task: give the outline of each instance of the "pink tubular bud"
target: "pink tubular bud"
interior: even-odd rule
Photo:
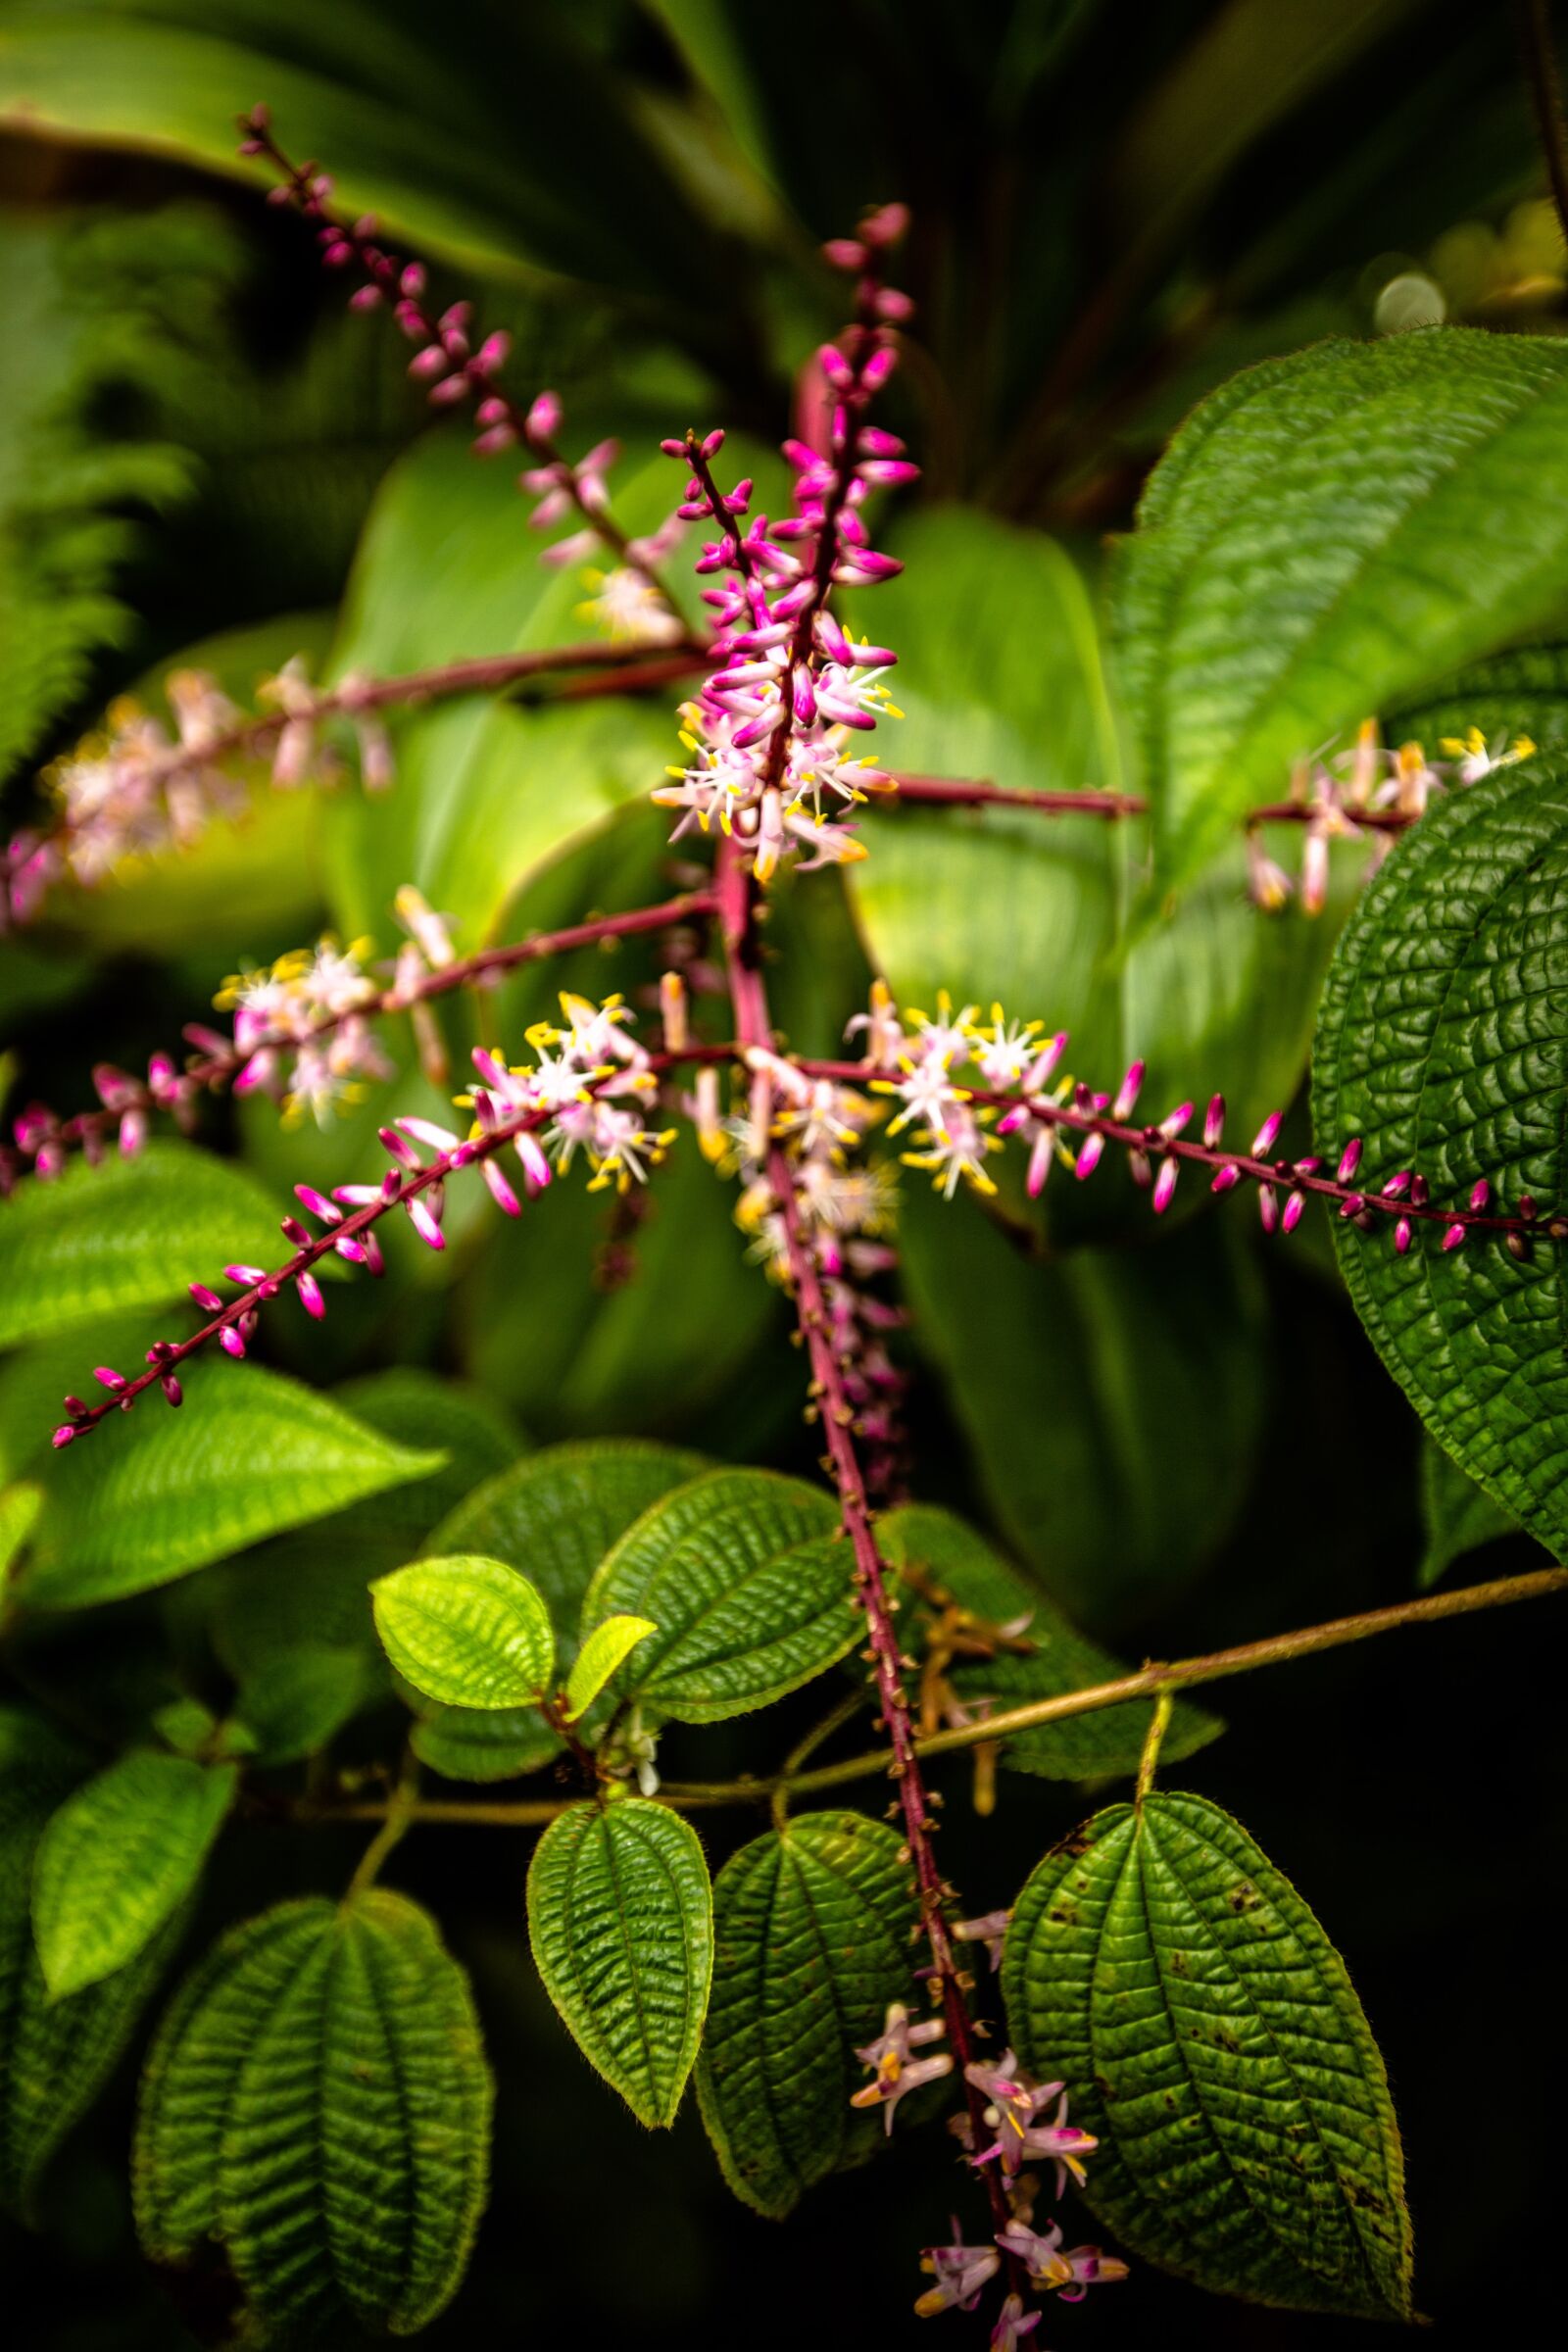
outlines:
[[[902,324],[913,317],[915,306],[913,300],[900,288],[885,287],[879,290],[875,298],[874,306],[877,316],[885,321],[895,324]]]
[[[1235,1188],[1241,1180],[1241,1169],[1234,1163],[1228,1163],[1218,1169],[1212,1180],[1210,1190],[1216,1194],[1223,1194]]]
[[[1111,1107],[1111,1116],[1119,1122],[1129,1118],[1135,1105],[1145,1073],[1146,1063],[1141,1058],[1129,1065]]]
[[[1345,1147],[1337,1167],[1337,1181],[1348,1184],[1354,1176],[1359,1166],[1363,1151],[1361,1138],[1352,1138]]]
[[[181,1385],[176,1375],[171,1371],[167,1371],[160,1375],[160,1385],[166,1400],[170,1406],[177,1408],[183,1403],[183,1393]]]
[[[418,382],[428,382],[447,373],[450,364],[448,355],[438,344],[428,344],[416,355],[409,365],[408,371],[410,377]]]
[[[506,1214],[515,1217],[521,1214],[521,1204],[505,1175],[493,1157],[487,1157],[482,1164],[482,1173],[486,1184],[497,1204]]]
[[[403,269],[399,281],[399,291],[406,300],[416,301],[422,296],[426,288],[426,273],[423,266],[416,262],[408,265]]]
[[[207,1286],[198,1282],[192,1282],[188,1287],[190,1296],[199,1306],[211,1313],[221,1311],[222,1301],[219,1296]]]
[[[307,1271],[301,1273],[296,1279],[296,1290],[301,1304],[313,1319],[319,1320],[324,1317],[325,1303],[320,1288],[314,1275]]]
[[[838,391],[849,391],[856,382],[855,372],[842,353],[833,345],[825,344],[818,349],[817,358],[822,373],[831,387]]]
[[[823,258],[834,268],[847,272],[854,272],[863,270],[869,257],[867,247],[857,239],[835,238],[824,243],[821,249]]]
[[[874,393],[881,390],[891,378],[898,367],[899,355],[891,345],[885,345],[870,356],[861,372],[861,379],[866,390]]]
[[[999,1120],[996,1132],[1000,1137],[1007,1137],[1017,1132],[1029,1123],[1031,1115],[1028,1105],[1019,1103],[1013,1106]]]
[[[1163,1213],[1168,1206],[1175,1191],[1180,1171],[1180,1161],[1172,1155],[1162,1159],[1154,1180],[1152,1202],[1154,1213]]]
[[[1260,1220],[1264,1233],[1271,1236],[1277,1232],[1279,1224],[1279,1209],[1277,1196],[1273,1187],[1262,1183],[1258,1196]]]
[[[1488,1179],[1482,1178],[1475,1183],[1470,1192],[1469,1204],[1471,1210],[1478,1213],[1486,1211],[1491,1203],[1492,1188]]]
[[[1454,1221],[1446,1227],[1442,1237],[1441,1247],[1444,1251],[1450,1251],[1462,1247],[1466,1237],[1466,1228],[1462,1222]]]
[[[701,453],[705,459],[710,460],[718,454],[724,444],[726,436],[724,428],[713,428],[703,440]]]
[[[1210,1149],[1217,1148],[1221,1141],[1224,1127],[1226,1108],[1223,1095],[1216,1093],[1210,1099],[1205,1110],[1202,1134],[1203,1144]]]
[[[1366,1196],[1359,1194],[1350,1194],[1340,1205],[1339,1213],[1342,1219],[1348,1218],[1359,1218],[1367,1205]]]
[[[411,1222],[421,1240],[432,1250],[441,1250],[446,1247],[445,1237],[423,1200],[415,1196],[404,1203]]]
[[[244,1358],[246,1352],[245,1344],[238,1330],[232,1325],[226,1325],[219,1333],[220,1346],[235,1360]]]
[[[1427,1178],[1419,1172],[1414,1172],[1411,1177],[1409,1197],[1412,1206],[1419,1207],[1427,1205],[1430,1198],[1430,1186]]]
[[[1075,1174],[1080,1181],[1085,1181],[1094,1173],[1103,1153],[1104,1140],[1101,1135],[1092,1133],[1086,1139],[1076,1155]]]
[[[1262,1157],[1268,1154],[1277,1139],[1283,1124],[1283,1113],[1276,1111],[1267,1115],[1253,1140],[1250,1154],[1255,1157]]]
[[[549,441],[554,439],[563,422],[564,411],[558,395],[547,390],[537,395],[528,410],[525,421],[525,432],[531,440]]]
[[[1411,1246],[1413,1230],[1410,1218],[1400,1217],[1396,1224],[1394,1234],[1394,1247],[1396,1253],[1403,1255],[1408,1251]]]
[[[863,217],[859,225],[859,235],[865,244],[881,250],[890,249],[902,240],[908,228],[910,218],[908,207],[901,202],[891,202],[875,208]]]
[[[511,349],[511,335],[504,329],[497,329],[485,338],[474,357],[474,368],[482,374],[488,374],[503,367]]]
[[[1305,1196],[1299,1190],[1292,1190],[1286,1200],[1281,1222],[1283,1232],[1288,1235],[1294,1232],[1305,1208]]]
[[[378,1139],[394,1159],[410,1171],[422,1169],[424,1163],[414,1150],[394,1128],[383,1126],[377,1130]]]
[[[75,1440],[79,1433],[75,1427],[69,1423],[58,1426],[53,1433],[52,1444],[56,1449],[61,1449]]]
[[[1408,1194],[1412,1180],[1411,1172],[1406,1170],[1397,1172],[1386,1182],[1382,1189],[1382,1199],[1399,1199]]]
[[[224,1277],[247,1288],[265,1283],[267,1277],[266,1269],[241,1263],[232,1263],[223,1268]]]
[[[361,1264],[367,1262],[368,1252],[366,1245],[352,1235],[340,1234],[333,1239],[333,1250],[350,1263]]]
[[[350,297],[349,306],[352,311],[363,313],[378,308],[383,300],[382,291],[377,285],[368,283],[358,287]]]
[[[125,1378],[112,1367],[102,1366],[94,1368],[94,1377],[111,1392],[117,1394],[124,1390],[127,1384]]]
[[[306,1209],[323,1223],[330,1225],[341,1223],[342,1213],[335,1203],[310,1185],[301,1183],[295,1186],[295,1196]]]
[[[1054,1157],[1054,1141],[1050,1125],[1042,1125],[1032,1147],[1026,1177],[1026,1191],[1030,1199],[1038,1198],[1045,1188]]]

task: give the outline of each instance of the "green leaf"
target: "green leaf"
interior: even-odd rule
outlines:
[[[426,1914],[402,1896],[374,1887],[339,1907],[318,1897],[284,1904],[229,1932],[184,1983],[163,2022],[144,2075],[132,2166],[138,2233],[154,2261],[184,2265],[216,2236],[263,2326],[287,2339],[340,2338],[345,2316],[371,2329],[413,2334],[441,2312],[459,2285],[486,2195],[492,2088],[467,1982]]]
[[[231,1260],[270,1262],[277,1252],[277,1213],[270,1198],[244,1170],[188,1147],[155,1142],[132,1159],[112,1158],[94,1169],[78,1158],[48,1183],[29,1182],[20,1187],[0,1213],[0,1348],[54,1334],[62,1325],[95,1321],[120,1311],[182,1298],[188,1280]]]
[[[960,1656],[945,1676],[966,1707],[988,1699],[997,1711],[1113,1680],[1129,1671],[1117,1659],[1081,1637],[984,1539],[954,1514],[929,1505],[902,1506],[878,1519],[878,1544],[885,1559],[898,1569],[933,1626],[952,1602],[978,1623],[964,1629],[970,1641],[1024,1621],[1019,1639],[1032,1645],[1025,1655],[1001,1639],[992,1657],[967,1662]],[[1078,1779],[1136,1771],[1152,1714],[1152,1701],[1129,1701],[1010,1736],[1002,1745],[1003,1760],[1014,1768],[1054,1778]],[[1174,1762],[1207,1744],[1223,1729],[1217,1718],[1184,1700],[1176,1702],[1161,1747],[1162,1757]]]
[[[182,1922],[171,1920],[138,1956],[106,1981],[60,1999],[50,1998],[37,1958],[30,1905],[35,1853],[44,1825],[81,1772],[84,1759],[46,1725],[16,1710],[0,1708],[0,2207],[24,2217],[36,2182],[57,2146],[93,2102],[110,2078],[175,1945]]]
[[[1491,743],[1500,737],[1507,744],[1522,736],[1544,749],[1558,749],[1568,743],[1568,644],[1556,640],[1527,645],[1469,665],[1415,698],[1388,711],[1384,719],[1385,740],[1394,742],[1416,737],[1434,757],[1441,755],[1445,742],[1462,739],[1474,727]]]
[[[524,1576],[502,1561],[471,1554],[429,1558],[408,1565],[378,1580],[371,1592],[377,1630],[395,1667],[419,1690],[441,1702],[474,1708],[513,1708],[548,1694],[555,1669],[554,1640],[542,1595]]]
[[[901,1214],[901,1255],[916,1340],[944,1375],[997,1519],[1013,1551],[1075,1619],[1101,1630],[1170,1591],[1214,1549],[1242,1506],[1271,1371],[1257,1271],[1237,1219],[1209,1214],[1139,1250],[1077,1250],[1036,1258],[964,1199],[948,1204],[917,1189]]]
[[[554,1446],[517,1462],[472,1491],[436,1528],[429,1544],[436,1553],[481,1552],[525,1573],[545,1599],[556,1631],[561,1661],[568,1667],[576,1652],[576,1629],[592,1577],[617,1539],[657,1501],[706,1469],[702,1456],[679,1448],[634,1440],[604,1440]]]
[[[919,1914],[911,1893],[909,1866],[895,1831],[849,1810],[805,1815],[742,1847],[720,1870],[713,1886],[715,1963],[712,1994],[696,2080],[703,2118],[726,2180],[740,2198],[770,2218],[783,2218],[811,2184],[869,2156],[883,2140],[882,2119],[849,2104],[864,2078],[854,2052],[881,2033],[889,2003],[912,1998],[913,1936]]]
[[[1093,2212],[1134,2255],[1176,2271],[1208,2288],[1293,2308],[1409,2319],[1410,2244],[1399,2141],[1382,2061],[1340,1956],[1301,1898],[1231,1817],[1195,1795],[1161,1794],[1102,1812],[1038,1866],[1017,1901],[1004,1949],[1003,1987],[1011,2041],[1035,2076],[1066,2078],[1072,2120],[1099,2137],[1085,2193]]]
[[[1314,1061],[1314,1119],[1320,1139],[1364,1137],[1363,1182],[1373,1192],[1400,1168],[1423,1171],[1436,1200],[1463,1205],[1482,1177],[1506,1205],[1528,1193],[1546,1210],[1566,1201],[1560,1096],[1568,1040],[1562,912],[1568,906],[1568,755],[1532,759],[1442,800],[1385,864],[1345,936],[1324,998]],[[1442,1250],[1442,1222],[1417,1220],[1409,1255],[1396,1255],[1387,1217],[1368,1236],[1336,1219],[1336,1242],[1352,1299],[1375,1347],[1437,1441],[1486,1493],[1560,1559],[1568,1550],[1568,1502],[1559,1468],[1568,1438],[1568,1370],[1562,1350],[1564,1262],[1561,1248],[1543,1237],[1526,1263],[1515,1262],[1498,1238],[1479,1234],[1453,1252]]]
[[[242,1679],[234,1709],[241,1728],[254,1739],[256,1762],[272,1768],[319,1752],[374,1689],[364,1652],[354,1647],[301,1645],[266,1659]]]
[[[29,1604],[73,1608],[153,1588],[276,1532],[322,1516],[358,1498],[437,1470],[443,1457],[393,1444],[315,1391],[253,1364],[201,1363],[192,1366],[183,1408],[171,1413],[156,1396],[143,1401],[128,1422],[115,1419],[70,1449],[69,1474],[54,1485],[21,1592]]]
[[[587,1636],[567,1680],[565,1691],[565,1711],[568,1721],[582,1716],[632,1650],[643,1639],[659,1630],[651,1620],[633,1615],[617,1615],[605,1619]]]
[[[832,1501],[819,1490],[769,1472],[728,1469],[698,1479],[653,1506],[613,1547],[593,1581],[582,1610],[585,1635],[617,1611],[648,1615],[657,1629],[640,1643],[615,1685],[617,1695],[649,1703],[663,1715],[686,1722],[713,1722],[768,1704],[824,1670],[847,1652],[858,1636],[850,1605],[850,1559]]]
[[[32,1913],[40,1961],[51,1997],[57,1999],[101,1981],[136,1957],[193,1889],[236,1791],[237,1770],[230,1764],[205,1765],[152,1751],[127,1754],[77,1790],[54,1814],[42,1836],[34,1864]]]
[[[1561,606],[1568,502],[1556,495],[1568,417],[1568,353],[1540,339],[1436,327],[1364,344],[1330,342],[1244,372],[1203,402],[1155,470],[1117,568],[1114,617],[1128,706],[1153,799],[1157,869],[1167,885],[1188,882],[1250,807],[1279,799],[1294,762],[1379,707],[1551,619]]]
[[[532,1707],[489,1710],[433,1704],[411,1728],[410,1743],[420,1761],[449,1779],[492,1783],[520,1777],[543,1767],[562,1751],[563,1742]]]
[[[584,2055],[650,2128],[672,2124],[699,2047],[713,1967],[712,1896],[703,1848],[690,1824],[665,1806],[629,1796],[607,1805],[575,1805],[549,1826],[534,1852],[526,1884],[530,1942],[545,1987]]]
[[[0,1493],[0,1587],[4,1586],[14,1564],[29,1538],[43,1504],[43,1492],[36,1486],[24,1483],[9,1487]]]
[[[1441,1446],[1428,1440],[1422,1444],[1420,1471],[1421,1510],[1428,1544],[1417,1573],[1417,1584],[1425,1589],[1434,1585],[1456,1559],[1493,1543],[1521,1533],[1518,1521],[1494,1502]]]

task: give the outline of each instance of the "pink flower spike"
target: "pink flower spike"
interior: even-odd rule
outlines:
[[[500,1208],[508,1215],[516,1216],[521,1214],[521,1204],[511,1185],[493,1157],[487,1157],[482,1164],[482,1173],[487,1186]]]
[[[1451,1251],[1462,1246],[1466,1237],[1466,1229],[1462,1222],[1454,1221],[1446,1228],[1442,1237],[1441,1246],[1444,1251]]]
[[[324,1317],[325,1305],[321,1291],[314,1275],[307,1271],[301,1273],[296,1279],[296,1289],[301,1304],[313,1319],[320,1320]]]
[[[1410,1219],[1406,1217],[1400,1217],[1396,1223],[1394,1235],[1394,1247],[1396,1253],[1402,1255],[1408,1251],[1411,1246],[1413,1229]]]
[[[416,1196],[404,1203],[412,1224],[421,1240],[432,1250],[439,1250],[446,1247],[446,1239],[440,1227],[423,1201]]]
[[[307,1210],[324,1224],[335,1225],[341,1222],[343,1212],[332,1201],[310,1185],[302,1183],[294,1187],[296,1197]]]
[[[196,1303],[211,1314],[221,1311],[223,1302],[218,1295],[207,1286],[198,1282],[193,1282],[188,1286],[189,1294]]]
[[[219,1333],[220,1345],[232,1358],[242,1359],[246,1352],[244,1342],[234,1325],[226,1325]]]
[[[236,1263],[225,1266],[223,1270],[225,1278],[247,1288],[262,1284],[267,1280],[267,1270],[257,1266]]]
[[[113,1393],[118,1394],[123,1391],[127,1384],[125,1378],[115,1369],[105,1366],[95,1367],[94,1377],[104,1386]]]
[[[1345,1147],[1337,1167],[1337,1181],[1348,1184],[1355,1174],[1359,1166],[1363,1151],[1361,1138],[1352,1138]]]
[[[1265,1118],[1252,1143],[1251,1155],[1255,1157],[1264,1157],[1270,1152],[1283,1125],[1283,1112],[1272,1112]]]

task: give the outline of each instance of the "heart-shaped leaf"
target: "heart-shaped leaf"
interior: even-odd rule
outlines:
[[[554,1641],[545,1603],[527,1579],[506,1563],[479,1555],[457,1555],[420,1560],[379,1579],[371,1590],[377,1629],[393,1664],[416,1690],[441,1702],[478,1709],[517,1707],[538,1699],[548,1692],[555,1670]]]

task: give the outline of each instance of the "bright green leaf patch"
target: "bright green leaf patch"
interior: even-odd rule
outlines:
[[[153,2260],[184,2265],[216,2236],[264,2328],[286,2339],[341,2332],[344,2321],[401,2335],[427,2326],[457,2290],[486,2195],[492,2088],[467,1982],[426,1914],[402,1896],[374,1887],[339,1907],[319,1897],[284,1904],[230,1931],[187,1979],[168,2011],[147,2063],[137,2122],[132,2174],[138,2232]]]
[[[1085,1639],[978,1534],[951,1512],[925,1505],[906,1505],[878,1521],[879,1546],[909,1587],[931,1637],[937,1638],[953,1604],[966,1614],[962,1632],[971,1652],[949,1665],[946,1679],[968,1708],[987,1702],[996,1711],[1107,1683],[1128,1670],[1112,1656]],[[1136,1771],[1152,1712],[1152,1702],[1134,1700],[1010,1735],[1002,1745],[1003,1760],[1017,1770],[1067,1779]],[[1219,1735],[1219,1719],[1182,1699],[1174,1708],[1160,1752],[1171,1762],[1191,1754]],[[990,1658],[974,1657],[973,1645],[995,1639]]]
[[[597,1574],[584,1603],[584,1633],[616,1612],[647,1614],[658,1629],[639,1643],[616,1681],[616,1690],[681,1722],[711,1722],[768,1704],[836,1662],[854,1643],[857,1623],[850,1608],[850,1553],[838,1535],[838,1513],[824,1492],[762,1470],[718,1471],[680,1489],[653,1507],[617,1544]]]
[[[615,1615],[602,1621],[585,1640],[567,1681],[565,1694],[567,1719],[574,1720],[583,1715],[635,1646],[658,1630],[652,1620],[632,1615]]]
[[[650,2127],[672,2124],[697,2053],[714,1966],[712,1897],[703,1847],[691,1826],[668,1808],[640,1798],[623,1798],[603,1808],[586,1802],[558,1817],[539,1841],[528,1872],[527,1904],[531,1947],[547,1990],[584,2055]]]
[[[1483,1177],[1509,1207],[1527,1193],[1545,1210],[1568,1202],[1562,1113],[1568,1019],[1568,754],[1557,752],[1502,770],[1443,800],[1385,863],[1343,939],[1325,994],[1314,1060],[1314,1115],[1321,1148],[1336,1155],[1349,1135],[1365,1138],[1361,1181],[1375,1191],[1398,1169],[1421,1169],[1436,1200],[1462,1205]],[[1365,1235],[1338,1219],[1334,1231],[1351,1298],[1373,1343],[1434,1437],[1477,1485],[1560,1559],[1568,1552],[1568,1367],[1562,1347],[1567,1272],[1562,1246],[1544,1237],[1524,1263],[1514,1260],[1499,1236],[1475,1235],[1458,1250],[1443,1250],[1441,1222],[1417,1221],[1408,1256],[1396,1255],[1387,1217]]]
[[[1094,2212],[1133,2256],[1170,2268],[1210,2289],[1296,2308],[1399,2320],[1410,2317],[1410,2243],[1398,2134],[1381,2058],[1342,1961],[1305,1903],[1234,1820],[1204,1799],[1177,1793],[1104,1811],[1039,1865],[1017,1900],[1004,1947],[1003,1988],[1010,2037],[1024,2065],[1040,2078],[1065,2078],[1073,2121],[1099,2136],[1085,2194]]]
[[[75,1791],[52,1817],[42,1837],[34,1864],[32,1913],[39,1955],[50,1995],[57,1999],[104,1979],[136,1957],[191,1891],[234,1795],[237,1774],[230,1764],[203,1765],[178,1756],[133,1751]]]
[[[247,1171],[188,1147],[160,1141],[129,1160],[116,1157],[92,1168],[78,1158],[48,1183],[21,1185],[0,1213],[0,1348],[52,1334],[61,1327],[180,1298],[193,1272],[207,1274],[232,1260],[271,1263],[277,1249],[277,1209]]]
[[[811,2184],[871,2155],[883,2136],[882,2116],[853,2109],[849,2100],[865,2079],[854,2052],[881,2033],[890,2001],[912,2001],[913,1933],[919,1921],[897,1833],[852,1811],[804,1815],[743,1846],[721,1869],[713,1886],[715,1961],[713,1990],[696,2078],[703,2118],[725,2178],[738,2196],[769,2217],[783,2218]]]
[[[68,1473],[55,1479],[21,1592],[29,1604],[75,1607],[150,1589],[283,1529],[295,1527],[391,1486],[429,1475],[444,1457],[390,1442],[318,1393],[259,1366],[225,1361],[194,1364],[183,1408],[172,1412],[154,1392],[127,1419],[115,1418],[69,1449]]]
[[[543,1697],[550,1690],[555,1664],[553,1634],[544,1602],[527,1579],[505,1563],[478,1555],[457,1555],[420,1560],[381,1578],[371,1590],[376,1626],[392,1663],[416,1689],[440,1702],[470,1708],[514,1708]]]
[[[1431,328],[1362,344],[1334,340],[1242,372],[1202,403],[1150,478],[1135,533],[1120,549],[1114,611],[1122,680],[1153,801],[1158,864],[1167,885],[1189,881],[1250,807],[1280,799],[1294,762],[1368,713],[1552,618],[1560,608],[1568,536],[1568,353],[1558,343],[1462,328]]]

